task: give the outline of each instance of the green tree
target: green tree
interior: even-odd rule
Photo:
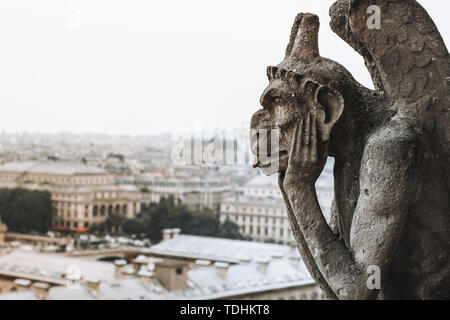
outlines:
[[[122,231],[127,234],[133,235],[134,234],[136,235],[140,234],[145,233],[145,224],[142,220],[138,219],[134,218],[136,219],[128,219],[124,221],[122,227]]]
[[[101,222],[99,223],[95,223],[91,226],[89,231],[96,234],[101,235],[105,235],[107,232],[106,226],[105,222]]]
[[[226,238],[233,239],[243,239],[243,237],[240,232],[239,227],[237,224],[232,221],[228,219],[226,219],[220,228],[220,232],[221,236]]]
[[[53,208],[50,193],[46,191],[37,191],[18,188],[16,189],[0,189],[0,213],[2,220],[7,226],[10,231],[25,233],[28,233],[32,231],[43,233],[47,232],[51,226]]]
[[[136,235],[143,234],[154,243],[161,241],[163,229],[170,228],[180,228],[184,234],[226,238],[233,239],[246,239],[239,233],[239,227],[233,222],[227,219],[224,223],[220,223],[219,214],[209,210],[197,211],[193,211],[182,205],[176,205],[174,197],[162,198],[158,204],[152,203],[147,206],[142,206],[143,210],[138,217],[131,219],[127,219],[120,215],[111,215],[103,222],[92,226],[90,231],[100,234],[113,233],[120,231],[129,235]]]
[[[107,219],[104,221],[107,232],[112,233],[116,233],[120,232],[122,225],[126,219],[123,215],[114,213],[110,215],[109,215]]]
[[[154,243],[159,242],[162,238],[162,230],[168,228],[180,228],[184,234],[198,235],[202,236],[219,237],[234,239],[245,239],[239,232],[239,227],[233,222],[229,220],[222,224],[219,218],[219,214],[213,212],[209,210],[197,211],[189,210],[185,205],[176,205],[173,197],[164,198],[157,204],[151,204],[144,209],[139,218],[133,223],[140,222],[147,237]]]

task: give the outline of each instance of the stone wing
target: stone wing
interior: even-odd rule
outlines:
[[[401,115],[418,121],[422,130],[433,139],[447,175],[448,186],[450,186],[449,174],[450,170],[450,121],[449,116],[450,100],[450,64],[448,51],[442,38],[433,21],[422,6],[416,0],[339,0],[330,8],[331,24],[332,29],[336,33],[364,57],[366,65],[370,72],[376,89],[384,92],[393,109]],[[380,28],[370,28],[367,21],[375,12],[368,8],[374,5],[378,6],[380,10]]]

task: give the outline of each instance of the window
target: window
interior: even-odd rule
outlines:
[[[176,274],[178,275],[182,275],[183,273],[183,272],[182,268],[176,268]]]

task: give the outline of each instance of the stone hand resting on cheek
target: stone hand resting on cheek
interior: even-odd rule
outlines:
[[[309,113],[306,117],[306,119],[302,118],[295,127],[288,165],[283,183],[285,188],[292,184],[302,183],[315,185],[314,184],[322,172],[326,162],[327,154],[324,154],[322,150],[319,150],[319,144],[321,144],[321,138],[315,113]]]

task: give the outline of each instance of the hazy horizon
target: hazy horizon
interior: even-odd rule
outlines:
[[[68,1],[46,0],[18,0],[0,2],[0,89],[0,102],[4,111],[0,121],[0,132],[11,133],[73,134],[148,135],[186,131],[202,128],[206,130],[240,128],[259,107],[259,97],[267,84],[266,66],[278,64],[283,58],[293,20],[298,12],[312,12],[320,15],[321,27],[319,39],[321,55],[341,63],[365,86],[372,87],[371,80],[361,57],[330,30],[328,11],[334,0],[315,2],[304,0],[286,0],[282,3],[266,0],[214,2],[205,0],[152,2],[141,0],[72,0]],[[450,22],[447,16],[450,8],[449,3],[438,0],[420,1],[434,20],[448,45]]]

